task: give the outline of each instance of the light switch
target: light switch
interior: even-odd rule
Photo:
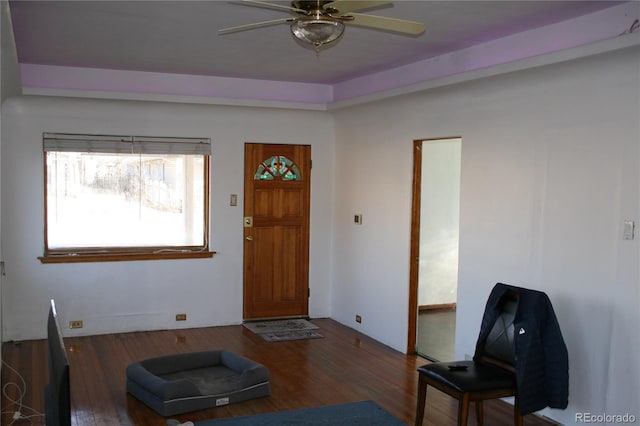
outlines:
[[[354,223],[360,225],[362,225],[362,214],[355,214],[354,217]]]
[[[626,240],[633,240],[634,238],[634,234],[635,222],[630,220],[624,220],[623,231],[623,239]]]
[[[231,194],[230,197],[230,206],[237,206],[237,194]]]

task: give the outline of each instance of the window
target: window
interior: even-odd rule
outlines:
[[[253,180],[272,180],[276,179],[287,180],[298,180],[300,173],[298,167],[288,158],[284,156],[273,156],[266,159],[260,163]]]
[[[136,136],[97,136],[45,133],[44,137],[45,169],[45,246],[43,262],[67,262],[200,257],[210,257],[214,254],[208,251],[209,215],[209,183],[210,143],[209,139],[140,137]]]

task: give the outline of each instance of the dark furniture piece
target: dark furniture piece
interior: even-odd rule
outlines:
[[[269,371],[265,366],[242,356],[223,350],[168,355],[145,360],[129,365],[126,370],[127,379],[126,388],[128,392],[163,416],[167,416],[214,407],[270,395]]]
[[[422,425],[426,398],[427,387],[431,386],[459,400],[458,425],[467,425],[469,403],[475,401],[477,424],[483,425],[483,400],[514,396],[514,425],[523,426],[523,415],[547,407],[566,408],[568,401],[568,354],[552,306],[546,294],[538,291],[497,283],[488,299],[474,356],[472,361],[437,362],[418,367],[419,378],[417,407],[415,425]]]
[[[47,339],[49,378],[49,382],[45,387],[44,393],[45,409],[45,422],[47,426],[71,426],[69,364],[58,319],[56,308],[54,300],[51,300],[47,324]]]

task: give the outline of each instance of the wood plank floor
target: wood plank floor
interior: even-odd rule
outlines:
[[[324,338],[286,342],[269,343],[240,325],[178,330],[144,332],[65,338],[70,363],[72,419],[73,426],[107,426],[120,425],[161,426],[166,424],[166,420],[125,392],[125,369],[128,364],[147,358],[174,353],[208,350],[227,349],[262,363],[270,369],[272,396],[173,417],[183,421],[231,417],[366,400],[374,401],[408,424],[414,423],[417,385],[416,368],[427,361],[414,355],[407,356],[330,319],[314,319]],[[7,343],[3,345],[3,360],[21,373],[26,383],[26,392],[22,403],[43,412],[43,388],[47,381],[46,345],[44,340]],[[456,425],[457,402],[431,387],[428,392],[424,425]],[[509,425],[512,418],[511,406],[499,401],[490,401],[485,406],[485,425]],[[10,425],[15,407],[3,394],[1,424]],[[525,416],[525,425],[540,426],[553,424],[535,416]],[[2,384],[19,381],[15,374],[3,365]],[[17,396],[16,387],[8,386],[7,392],[14,400]],[[34,419],[32,425],[44,424],[44,420]]]

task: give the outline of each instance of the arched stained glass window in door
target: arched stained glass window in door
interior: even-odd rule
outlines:
[[[254,178],[254,180],[282,180],[291,181],[300,179],[300,173],[298,168],[291,159],[284,156],[277,155],[267,158],[258,165]]]

